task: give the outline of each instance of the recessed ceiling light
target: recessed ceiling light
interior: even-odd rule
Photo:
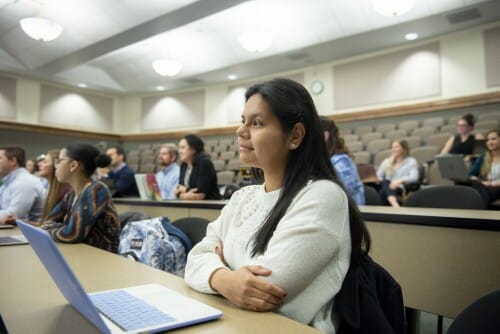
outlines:
[[[87,88],[88,87],[87,84],[83,83],[79,83],[77,86],[81,88]]]
[[[413,32],[412,33],[408,33],[405,35],[405,39],[408,40],[414,40],[418,38],[418,34]]]
[[[230,74],[226,77],[230,80],[236,80],[237,78],[237,76],[233,74]]]
[[[156,90],[160,91],[164,91],[165,89],[165,87],[160,85],[158,85],[157,87],[156,85]]]

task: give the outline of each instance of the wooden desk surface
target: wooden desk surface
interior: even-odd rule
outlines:
[[[57,244],[86,291],[90,292],[151,283],[158,283],[224,311],[224,315],[222,319],[177,330],[173,332],[193,333],[319,333],[314,329],[274,313],[259,313],[242,310],[235,307],[222,297],[199,293],[189,288],[182,279],[139,263],[134,262],[119,256],[82,244]],[[0,266],[1,270],[0,299],[0,312],[8,328],[11,333],[98,333],[97,329],[68,304],[55,285],[34,252],[29,245],[0,246]],[[20,234],[17,228],[13,230],[0,230],[0,235]]]

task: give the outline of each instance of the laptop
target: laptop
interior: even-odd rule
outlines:
[[[151,173],[145,174],[136,174],[134,175],[139,192],[141,200],[147,200],[162,201],[162,198],[156,178],[155,174]]]
[[[0,246],[10,245],[14,245],[27,244],[28,242],[26,238],[22,235],[12,235],[10,236],[0,236]]]
[[[462,155],[454,154],[448,154],[442,155],[435,156],[439,167],[440,173],[442,178],[457,181],[469,181],[468,170],[465,163]]]
[[[182,295],[163,286],[156,284],[144,285],[87,294],[67,263],[50,235],[46,231],[17,220],[17,224],[27,239],[44,266],[67,301],[103,333],[126,333],[159,332],[217,319],[222,316],[222,312],[203,303]]]

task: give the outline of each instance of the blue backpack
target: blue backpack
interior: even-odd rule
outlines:
[[[148,265],[174,274],[183,278],[187,258],[187,254],[192,247],[191,243],[186,235],[179,229],[170,223],[167,217],[156,217],[154,218],[127,223],[120,233],[120,242],[118,251],[120,255]]]

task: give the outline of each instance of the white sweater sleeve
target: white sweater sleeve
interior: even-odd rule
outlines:
[[[350,235],[348,221],[348,205],[345,193],[336,185],[328,181],[317,181],[299,193],[285,215],[280,222],[272,237],[264,254],[255,258],[251,264],[259,264],[272,270],[272,274],[267,279],[287,291],[287,298],[285,304],[279,312],[307,324],[321,305],[325,305],[338,291],[348,269],[350,254]],[[310,306],[310,315],[307,307]]]
[[[215,221],[208,224],[206,235],[202,240],[192,248],[188,255],[184,278],[187,284],[196,290],[205,293],[217,294],[218,292],[212,289],[209,284],[209,278],[214,271],[219,268],[226,268],[226,266],[215,252],[215,248],[222,245],[223,236],[223,232],[226,228],[223,225],[228,211],[232,211],[233,201],[230,201],[222,210],[220,215]],[[237,198],[237,192],[232,196]]]

